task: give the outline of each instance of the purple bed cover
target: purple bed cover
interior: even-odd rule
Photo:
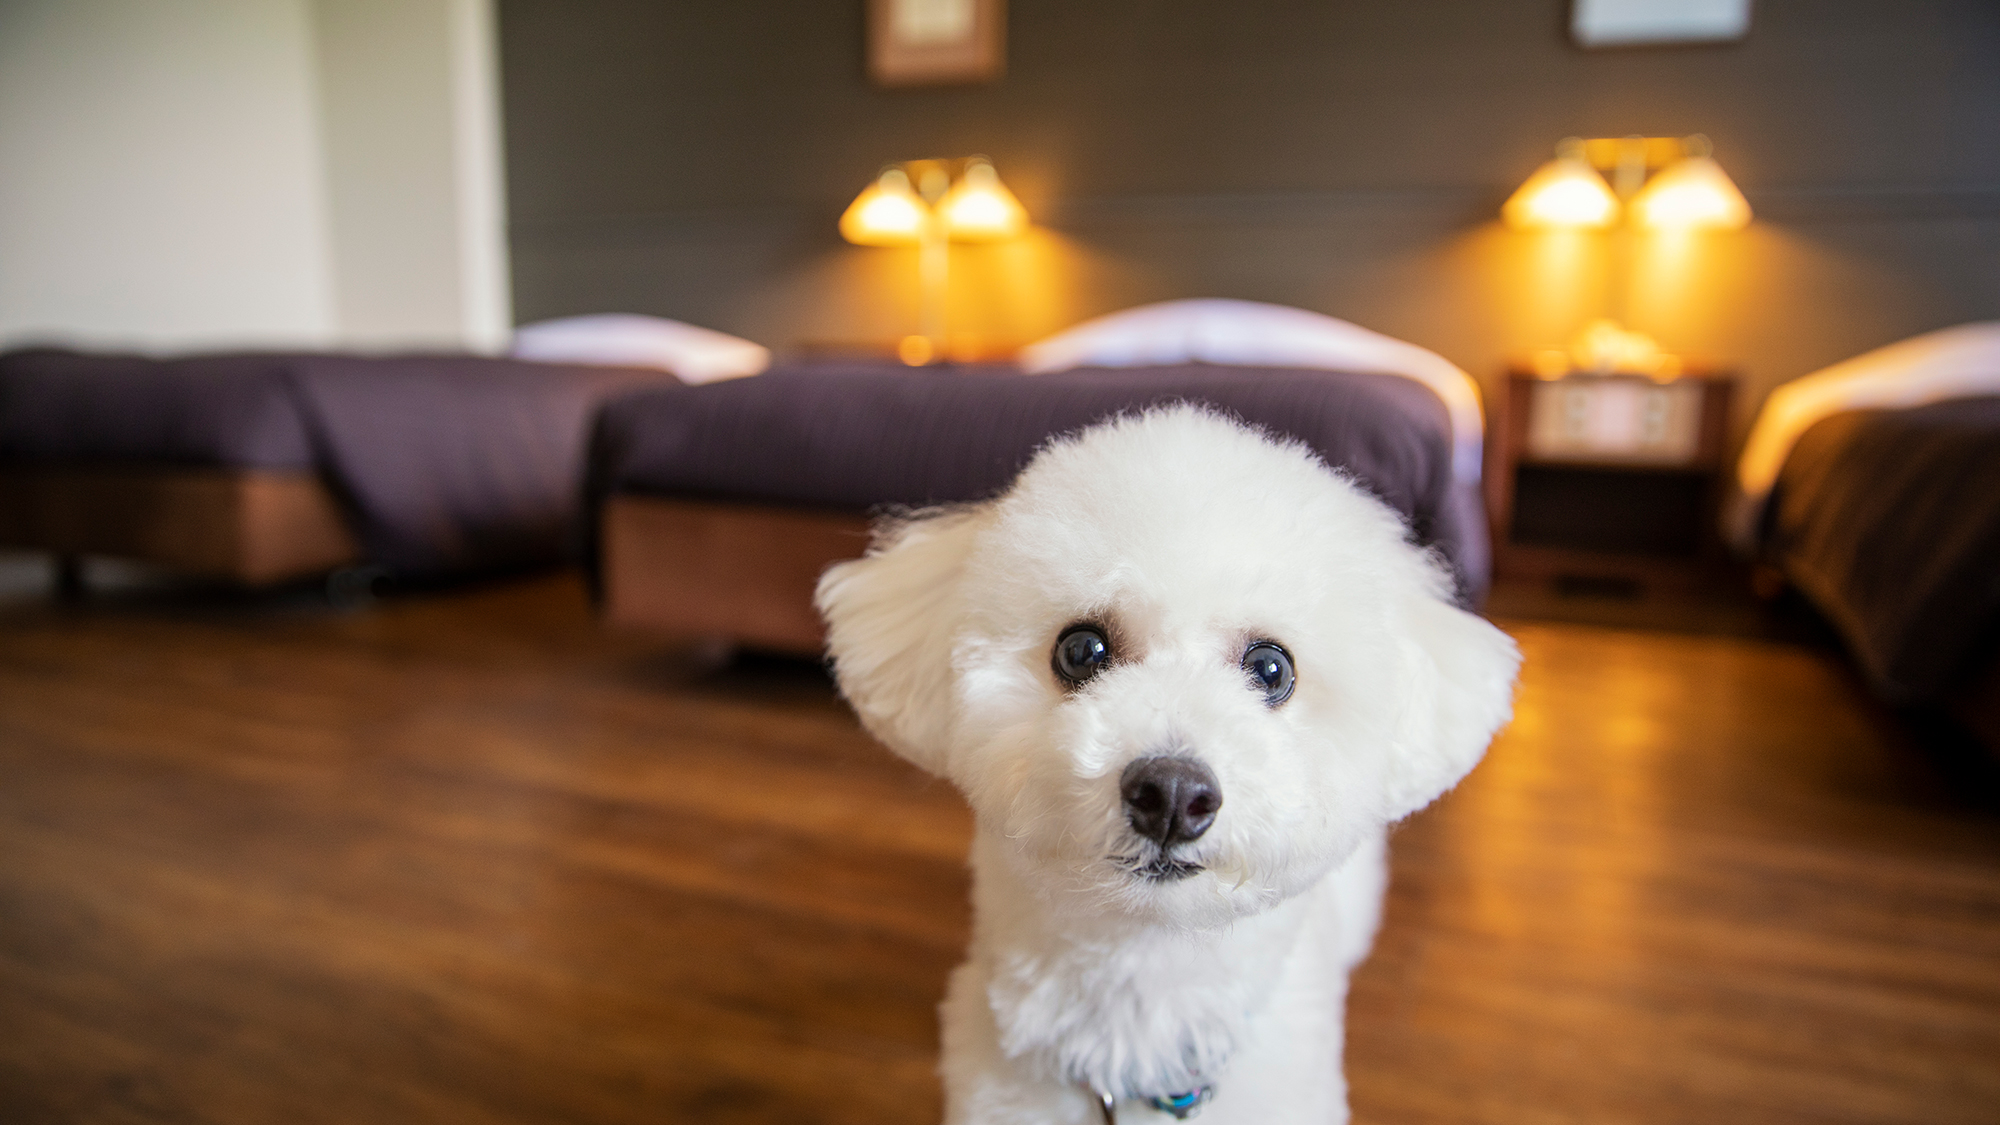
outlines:
[[[635,388],[680,388],[672,375],[657,370],[558,365],[462,355],[342,356],[311,354],[214,355],[171,360],[39,349],[0,355],[0,464],[133,463],[317,471],[343,499],[370,560],[402,576],[418,579],[552,563],[573,554],[579,537],[585,447],[593,414],[603,400]]]
[[[1456,570],[1467,602],[1481,602],[1490,574],[1484,508],[1475,486],[1452,479],[1450,426],[1443,402],[1419,383],[1391,376],[1302,369],[1191,365],[1153,368],[1089,369],[1028,377],[1009,367],[973,365],[916,370],[878,363],[820,363],[776,367],[759,378],[622,398],[602,410],[592,448],[592,493],[637,492],[851,510],[970,501],[997,494],[1045,440],[1119,413],[1174,401],[1204,402],[1276,434],[1296,437],[1404,514],[1417,540],[1438,549]]]
[[[2000,655],[2000,396],[1947,401],[1912,409],[1846,412],[1824,419],[1803,434],[1783,466],[1769,512],[1766,550],[1839,629],[1879,693],[1896,702],[1932,701],[1950,695],[1985,661]]]

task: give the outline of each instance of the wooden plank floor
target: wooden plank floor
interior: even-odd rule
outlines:
[[[872,746],[812,669],[759,664],[719,670],[595,628],[575,584],[558,579],[397,601],[343,615],[279,601],[143,596],[65,612],[31,602],[0,610],[0,1122],[934,1122],[934,1004],[965,939],[964,813],[954,796]],[[1389,922],[1354,986],[1348,1063],[1358,1120],[1371,1123],[1992,1122],[2000,1119],[2000,822],[1989,796],[1964,793],[1860,704],[1838,662],[1810,648],[1553,625],[1515,625],[1529,658],[1517,721],[1469,783],[1398,832]]]

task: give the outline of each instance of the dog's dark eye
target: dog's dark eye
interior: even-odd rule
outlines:
[[[1248,673],[1253,686],[1262,692],[1267,706],[1275,707],[1286,701],[1292,693],[1295,682],[1295,674],[1291,658],[1281,646],[1271,641],[1255,641],[1246,649],[1241,662],[1243,669]]]
[[[1052,666],[1059,678],[1069,684],[1080,684],[1093,676],[1108,663],[1111,653],[1109,644],[1102,630],[1095,625],[1076,625],[1064,631],[1057,640],[1052,657]]]

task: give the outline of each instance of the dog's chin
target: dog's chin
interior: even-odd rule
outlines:
[[[1047,846],[1056,842],[1022,832],[996,834],[1010,867],[1028,890],[1057,913],[1076,919],[1119,918],[1180,929],[1203,930],[1220,928],[1273,907],[1286,897],[1284,872],[1260,871],[1236,849],[1218,841],[1164,852],[1152,843],[1122,834],[1087,852]],[[1084,833],[1065,834],[1064,843],[1079,844]]]
[[[1179,929],[1208,930],[1223,928],[1242,918],[1269,909],[1279,899],[1221,852],[1210,849],[1163,853],[1149,846],[1141,850],[1113,853],[1090,865],[1097,873],[1072,903],[1086,913],[1101,913]]]
[[[1138,882],[1158,884],[1173,883],[1192,878],[1207,870],[1207,866],[1195,860],[1166,853],[1157,853],[1150,856],[1129,855],[1113,857],[1113,863],[1127,872]]]

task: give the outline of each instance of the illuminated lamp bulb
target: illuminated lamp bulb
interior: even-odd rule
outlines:
[[[858,245],[877,246],[913,245],[919,242],[929,213],[928,207],[912,187],[906,173],[898,167],[886,170],[854,199],[839,221],[840,232],[847,241]]]
[[[1668,166],[1647,183],[1631,204],[1633,219],[1642,228],[1658,230],[1740,229],[1750,222],[1751,208],[1738,188],[1715,162],[1705,155],[1687,157]]]
[[[1611,225],[1617,215],[1619,204],[1616,196],[1600,174],[1574,148],[1541,166],[1503,205],[1503,217],[1510,226],[1523,229],[1568,228],[1600,229]]]
[[[939,203],[949,237],[956,241],[975,242],[1004,240],[1021,234],[1028,225],[1028,214],[1010,191],[1001,183],[993,166],[985,160],[974,158],[957,181]]]
[[[936,356],[936,347],[928,337],[921,335],[907,335],[899,341],[897,349],[898,357],[905,365],[915,367],[929,365]]]

